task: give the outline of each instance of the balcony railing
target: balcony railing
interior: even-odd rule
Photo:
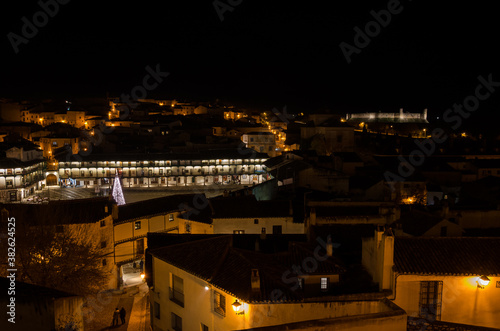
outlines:
[[[226,165],[230,166],[243,165],[247,166],[248,165],[262,164],[264,162],[252,162],[249,160],[243,160],[243,162],[239,163],[222,164],[220,163],[212,162],[204,164],[197,163],[195,164],[178,164],[180,163],[165,165],[167,164],[160,165],[159,163],[137,164],[133,165],[129,164],[115,164],[93,163],[86,163],[86,162],[74,164],[72,163],[61,162],[56,166],[59,168],[79,168],[83,167],[87,168],[90,167],[97,168],[101,167],[116,168],[126,168],[131,167],[135,168],[150,167],[167,167],[200,166],[207,166]]]
[[[215,176],[222,175],[220,176],[240,175],[244,175],[263,174],[267,172],[264,170],[254,170],[253,172],[245,171],[236,172],[220,171],[216,173],[212,173],[206,172],[189,174],[185,173],[186,174],[177,173],[157,174],[137,173],[133,174],[129,173],[122,173],[122,178],[156,178],[167,177],[190,176]],[[82,174],[72,173],[63,173],[65,174],[60,174],[60,178],[70,178],[68,177],[77,178],[90,178],[88,179],[97,178],[111,178],[116,175],[109,173],[102,174],[102,173],[93,174],[87,173]]]
[[[169,288],[170,297],[169,295],[170,300],[174,302],[179,305],[179,306],[184,307],[184,294],[181,292],[172,288]]]
[[[225,311],[225,307],[218,306],[217,303],[214,303],[215,307],[214,305],[214,312],[215,312],[220,315],[220,316],[225,317],[226,313]]]

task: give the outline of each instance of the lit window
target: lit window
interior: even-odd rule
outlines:
[[[297,283],[299,284],[297,284],[300,289],[303,289],[304,283],[304,279],[302,278],[297,278]]]
[[[323,276],[320,280],[321,290],[328,290],[328,278],[324,277]]]
[[[135,228],[134,226],[135,230],[137,230],[141,229],[141,221],[137,221],[136,223],[135,221]]]

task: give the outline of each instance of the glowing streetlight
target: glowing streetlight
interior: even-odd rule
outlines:
[[[236,299],[234,303],[232,305],[233,310],[235,311],[236,315],[242,315],[244,314],[244,310],[242,310],[242,304]]]
[[[478,288],[484,289],[486,285],[487,286],[489,284],[490,280],[487,276],[483,275],[484,276],[479,277],[477,281],[478,285]]]

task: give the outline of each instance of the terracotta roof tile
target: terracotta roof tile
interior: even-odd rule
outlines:
[[[97,198],[70,200],[59,200],[51,201],[47,204],[0,204],[0,209],[5,208],[9,213],[11,217],[15,217],[17,221],[22,219],[24,223],[32,225],[44,225],[51,224],[55,225],[72,224],[95,223],[111,214],[112,204],[108,197],[101,198]]]
[[[198,195],[194,194],[181,194],[179,195],[175,195],[152,199],[140,201],[123,205],[118,207],[118,219],[113,220],[115,224],[143,217],[161,214],[181,210],[187,210],[194,207],[194,202]]]
[[[257,201],[254,196],[242,196],[240,197],[218,198],[211,199],[210,203],[213,209],[213,218],[253,218],[276,217],[290,217],[293,215],[291,211],[292,207],[290,200],[279,200]]]
[[[467,238],[469,237],[414,238],[396,237],[395,241],[394,264],[395,271],[402,274],[455,275],[500,275],[500,260],[496,254],[500,249],[500,238]]]
[[[313,252],[309,251],[299,244],[292,244],[290,251],[277,254],[267,254],[233,247],[233,235],[226,235],[177,244],[148,251],[153,256],[207,281],[214,286],[248,302],[276,301],[278,299],[273,291],[277,290],[281,291],[279,301],[294,301],[303,299],[303,292],[292,290],[291,286],[283,281],[284,272],[288,270],[292,271],[292,263],[299,264],[308,256],[313,256]],[[325,261],[318,261],[318,272],[336,274],[343,272],[343,268],[337,265],[333,259]],[[260,291],[253,291],[251,287],[251,275],[252,269],[258,269],[260,278]]]

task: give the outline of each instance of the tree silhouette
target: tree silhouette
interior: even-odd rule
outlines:
[[[102,266],[103,251],[100,246],[98,227],[92,223],[68,224],[62,221],[67,215],[65,210],[57,206],[39,205],[24,205],[25,208],[17,208],[6,213],[2,211],[2,232],[6,230],[4,219],[7,213],[10,217],[14,217],[16,221],[16,232],[15,236],[16,246],[16,256],[17,280],[51,288],[82,296],[96,293],[103,289],[109,278],[109,274]],[[1,274],[5,273],[7,268],[2,268]],[[2,239],[2,246],[6,245],[6,241]]]

